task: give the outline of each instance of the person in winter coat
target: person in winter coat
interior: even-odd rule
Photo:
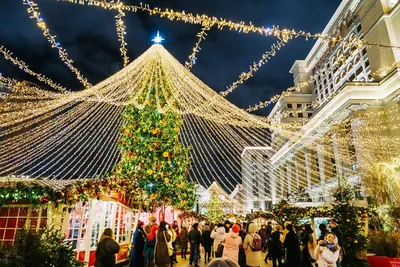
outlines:
[[[231,222],[229,220],[225,220],[224,224],[225,232],[228,233],[229,233],[231,225]]]
[[[118,243],[114,240],[113,232],[111,228],[106,228],[103,233],[98,244],[96,251],[96,258],[95,267],[113,267],[115,264],[115,254],[119,252],[119,247]]]
[[[274,231],[271,233],[270,238],[268,249],[268,253],[271,258],[272,256],[273,267],[277,267],[277,261],[279,267],[282,266],[283,248],[283,246],[281,241],[282,231],[281,233],[282,227],[279,225],[275,225]],[[267,263],[267,260],[268,254],[264,261]]]
[[[176,240],[177,236],[177,235],[174,229],[168,224],[167,227],[167,231],[170,236],[171,236],[171,240],[168,243],[169,246],[173,248],[173,255],[170,256],[170,267],[174,266],[173,265],[173,263],[178,263],[177,259],[176,258],[176,253],[174,244]]]
[[[337,238],[339,247],[343,248],[343,236],[340,228],[338,222],[334,219],[333,218],[330,222],[330,224],[331,232],[334,233]],[[341,267],[341,264],[340,257],[339,257],[336,263],[337,267]],[[344,253],[346,251],[342,250],[341,249],[342,256],[345,256]]]
[[[327,230],[327,226],[325,224],[321,223],[320,225],[319,223],[319,228],[321,233],[318,239],[318,241],[324,240],[326,235],[329,231]]]
[[[302,235],[301,242],[303,246],[303,248],[301,252],[302,258],[302,266],[305,267],[312,267],[311,256],[310,252],[313,253],[313,252],[309,251],[309,243],[313,244],[313,237],[312,235],[314,231],[312,229],[310,224],[305,224],[304,227],[304,231]]]
[[[286,226],[287,232],[284,243],[284,247],[286,248],[286,265],[284,266],[291,267],[298,267],[301,260],[300,248],[300,244],[299,239],[296,233],[294,232],[292,223]]]
[[[340,252],[340,247],[335,242],[336,237],[334,233],[330,232],[325,235],[325,240],[319,242],[315,249],[316,261],[318,265],[318,267],[337,267],[336,262],[338,261]]]
[[[196,224],[193,224],[192,229],[189,233],[190,251],[190,256],[189,261],[191,266],[194,262],[194,266],[197,267],[198,267],[198,260],[199,256],[200,244],[203,244],[202,236],[199,230],[198,229],[198,223],[194,223]]]
[[[140,266],[140,267],[144,266],[144,262],[145,262],[143,253],[145,240],[146,239],[146,235],[143,229],[144,222],[140,221],[139,221],[136,229],[133,236],[131,247],[130,263],[129,266],[132,267]]]
[[[242,244],[239,248],[238,263],[240,267],[247,267],[246,262],[246,252]],[[241,226],[240,221],[238,221],[240,222],[235,224],[240,227],[239,236],[240,238],[241,236],[242,241],[244,240],[247,234],[247,225]]]
[[[239,248],[242,244],[242,238],[239,236],[240,226],[236,224],[232,226],[232,230],[228,233],[225,236],[223,240],[224,245],[223,256],[229,258],[237,263],[238,263]]]
[[[171,237],[168,233],[167,228],[166,229],[167,223],[164,221],[162,221],[156,234],[156,241],[154,261],[156,267],[168,267],[170,263],[170,257],[168,251],[168,247],[167,243],[171,241]]]
[[[179,245],[181,250],[181,257],[182,259],[186,259],[186,257],[188,246],[189,238],[188,231],[186,226],[183,226],[181,230],[180,237]]]
[[[217,228],[212,231],[210,236],[213,240],[214,238],[213,244],[214,252],[217,252],[219,244],[221,244],[226,234],[225,231],[224,225],[221,223],[217,225]],[[221,257],[223,255],[214,255],[217,257]]]
[[[213,240],[211,238],[211,231],[209,230],[209,226],[206,224],[204,227],[202,235],[204,251],[205,251],[204,260],[205,263],[210,261],[211,253],[211,248]]]
[[[262,241],[263,247],[262,245],[262,250],[263,254],[266,250],[267,238],[267,233],[266,226],[267,225],[263,224],[262,223],[261,228],[258,233],[260,236]]]
[[[157,234],[158,227],[157,225],[153,225],[147,238],[145,242],[144,251],[144,253],[146,261],[146,267],[153,267],[154,253],[156,242],[156,232]]]
[[[252,248],[253,240],[256,239],[261,239],[260,235],[257,234],[258,227],[257,224],[253,223],[249,223],[248,226],[248,233],[245,238],[243,244],[243,249],[247,249],[246,258],[246,262],[247,266],[251,267],[256,266],[261,266],[261,251],[252,251],[251,246]]]
[[[150,216],[148,220],[149,220],[149,224],[144,227],[144,232],[145,230],[146,235],[150,233],[152,226],[157,225],[156,222],[157,220],[155,216]]]

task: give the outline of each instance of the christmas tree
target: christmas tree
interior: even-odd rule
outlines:
[[[217,223],[221,222],[224,217],[224,215],[222,209],[222,203],[220,199],[219,198],[219,192],[214,188],[210,188],[211,194],[209,202],[208,201],[206,208],[207,210],[206,215],[207,219],[211,222]]]
[[[186,178],[189,172],[190,164],[189,148],[184,146],[179,139],[180,132],[183,122],[182,116],[178,112],[179,105],[171,99],[171,91],[169,87],[159,88],[158,85],[162,84],[163,76],[161,74],[155,78],[161,80],[155,84],[154,80],[149,89],[149,82],[144,82],[138,86],[137,90],[142,90],[143,94],[133,100],[135,104],[128,105],[123,114],[125,122],[120,131],[121,137],[118,143],[121,153],[121,158],[116,167],[116,174],[131,180],[143,193],[140,200],[144,203],[144,207],[154,208],[163,204],[168,204],[183,210],[192,208],[196,199],[194,184],[189,182]],[[162,97],[157,94],[158,89],[164,92]],[[172,110],[170,104],[176,109]]]
[[[332,210],[333,216],[338,222],[342,232],[343,242],[343,249],[345,253],[342,266],[357,266],[356,263],[357,253],[358,253],[366,249],[366,238],[364,234],[365,220],[367,216],[367,211],[360,207],[355,206],[351,203],[354,201],[354,187],[348,183],[345,179],[341,179],[339,184],[332,192],[332,196],[336,199]]]

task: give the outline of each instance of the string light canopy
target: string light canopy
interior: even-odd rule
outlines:
[[[119,130],[124,122],[121,114],[127,105],[134,105],[141,110],[148,104],[150,91],[154,90],[157,107],[157,112],[163,113],[167,110],[172,110],[182,115],[184,120],[180,137],[184,144],[193,147],[191,154],[193,162],[189,178],[193,181],[206,186],[217,180],[223,187],[232,190],[242,182],[241,155],[244,148],[250,146],[266,146],[269,141],[267,132],[270,125],[266,119],[252,115],[238,108],[203,83],[181,64],[160,44],[155,44],[138,58],[119,72],[98,84],[79,92],[63,93],[56,93],[45,91],[35,86],[27,86],[15,93],[4,107],[5,112],[1,112],[0,177],[11,175],[37,177],[48,179],[67,179],[100,177],[112,170],[119,159],[119,151],[116,144],[119,138]]]
[[[254,164],[253,159],[240,157],[245,147],[265,147],[271,145],[270,129],[281,125],[272,126],[266,118],[254,116],[238,108],[203,83],[181,64],[159,44],[155,44],[124,69],[98,84],[79,92],[61,93],[48,92],[34,85],[18,86],[11,80],[3,80],[9,83],[11,94],[0,115],[0,177],[13,175],[20,176],[39,177],[51,180],[100,177],[112,171],[121,156],[116,144],[120,137],[119,130],[124,122],[121,114],[127,105],[134,105],[140,109],[145,108],[149,100],[148,95],[153,91],[157,105],[157,113],[172,110],[182,115],[184,120],[180,136],[182,142],[187,146],[191,146],[192,167],[188,178],[206,187],[215,181],[230,192],[239,184],[253,184],[251,169],[242,169],[242,163],[246,166]],[[298,186],[307,187],[307,176],[318,177],[318,171],[313,169],[306,171],[305,164],[300,163],[297,170],[287,167],[287,171],[271,178],[270,183],[279,184],[281,188],[287,188],[295,184],[284,178],[290,173],[292,177],[298,176]],[[305,139],[303,144],[308,151],[317,151],[316,147],[328,141],[310,138]],[[271,196],[271,185],[260,183],[258,187],[260,191],[266,192],[266,196]],[[331,164],[332,151],[324,148],[324,164]],[[297,153],[293,158],[285,159],[290,164],[304,161],[304,157]],[[282,129],[278,131],[283,138],[292,136],[296,129],[288,130]],[[341,157],[343,162],[349,162],[349,158],[344,148]],[[252,188],[243,188],[244,194],[253,195]],[[265,162],[266,169],[273,169],[269,162]],[[348,142],[348,136],[341,143]],[[255,197],[254,200],[268,200]],[[153,129],[143,129],[148,132]]]

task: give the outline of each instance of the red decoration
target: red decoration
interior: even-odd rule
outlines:
[[[47,196],[42,196],[40,199],[40,203],[43,204],[45,204],[49,202],[49,200]]]

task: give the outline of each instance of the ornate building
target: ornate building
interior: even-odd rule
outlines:
[[[307,84],[294,92],[284,94],[270,113],[273,127],[272,138],[272,155],[270,159],[271,177],[275,184],[272,194],[274,202],[282,198],[289,198],[297,192],[305,190],[314,202],[329,201],[329,189],[336,185],[342,178],[360,187],[359,197],[363,197],[364,192],[370,193],[371,167],[380,162],[389,162],[400,155],[399,131],[400,115],[400,50],[396,46],[400,46],[400,0],[343,0],[324,30],[322,34],[334,37],[328,40],[319,39],[305,59],[296,61],[291,70],[296,85]],[[379,46],[375,43],[384,44]]]

